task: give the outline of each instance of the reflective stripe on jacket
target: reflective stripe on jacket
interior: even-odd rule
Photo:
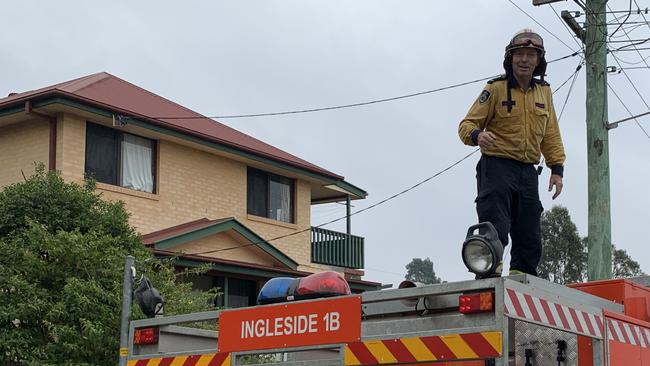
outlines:
[[[495,144],[489,148],[481,148],[481,152],[487,155],[508,158],[527,163],[538,164],[543,153],[547,165],[562,176],[562,167],[565,161],[565,154],[558,123],[552,100],[551,90],[548,84],[535,80],[526,91],[517,86],[511,88],[512,109],[508,112],[508,98],[507,94],[508,82],[505,78],[499,78],[489,82],[479,97],[471,107],[465,118],[459,124],[459,135],[462,142],[473,147],[477,145],[476,138],[479,131],[490,131],[496,136]]]

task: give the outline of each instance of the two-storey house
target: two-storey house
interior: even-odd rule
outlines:
[[[217,286],[223,289],[222,305],[233,307],[253,304],[259,287],[270,278],[280,276],[296,277],[323,270],[334,270],[344,274],[355,292],[376,289],[380,284],[361,280],[363,264],[363,237],[311,227],[310,208],[316,204],[366,198],[366,192],[347,182],[340,176],[107,73],[99,73],[28,92],[14,93],[0,100],[0,187],[19,181],[33,169],[36,160],[57,171],[67,180],[79,182],[90,175],[97,180],[97,188],[105,199],[123,201],[131,215],[130,222],[142,235],[143,241],[158,256],[178,256],[181,267],[210,263],[209,274],[192,279],[197,288],[206,289]]]

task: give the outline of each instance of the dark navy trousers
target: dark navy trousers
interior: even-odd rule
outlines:
[[[476,206],[479,222],[490,221],[497,230],[501,242],[504,247],[508,244],[508,233],[512,239],[510,269],[530,274],[537,275],[537,266],[540,260],[542,251],[541,242],[540,219],[543,208],[539,199],[538,184],[538,174],[533,164],[520,162],[510,159],[483,155],[476,166],[477,190]]]

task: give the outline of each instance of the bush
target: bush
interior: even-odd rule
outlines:
[[[118,357],[122,283],[124,257],[129,254],[135,257],[139,271],[144,271],[166,298],[165,313],[171,314],[209,310],[212,294],[193,292],[190,284],[177,283],[173,262],[157,260],[142,244],[139,236],[128,223],[128,215],[122,202],[106,202],[96,193],[94,181],[86,181],[84,185],[65,182],[56,172],[45,172],[43,165],[38,165],[34,175],[22,182],[6,187],[0,194],[0,363],[35,365],[53,364],[84,365],[116,365]],[[142,313],[134,305],[133,318],[142,318]]]

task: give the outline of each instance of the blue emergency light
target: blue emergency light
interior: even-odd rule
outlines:
[[[339,273],[331,271],[324,271],[326,272],[317,273],[301,278],[297,278],[279,277],[270,279],[262,288],[258,295],[257,303],[261,304],[267,304],[298,300],[345,295],[351,294],[350,288],[346,280]]]
[[[294,282],[299,280],[295,278],[281,277],[277,277],[269,280],[265,284],[260,291],[258,295],[257,302],[260,304],[267,304],[287,301],[287,297],[289,293],[289,289]]]

